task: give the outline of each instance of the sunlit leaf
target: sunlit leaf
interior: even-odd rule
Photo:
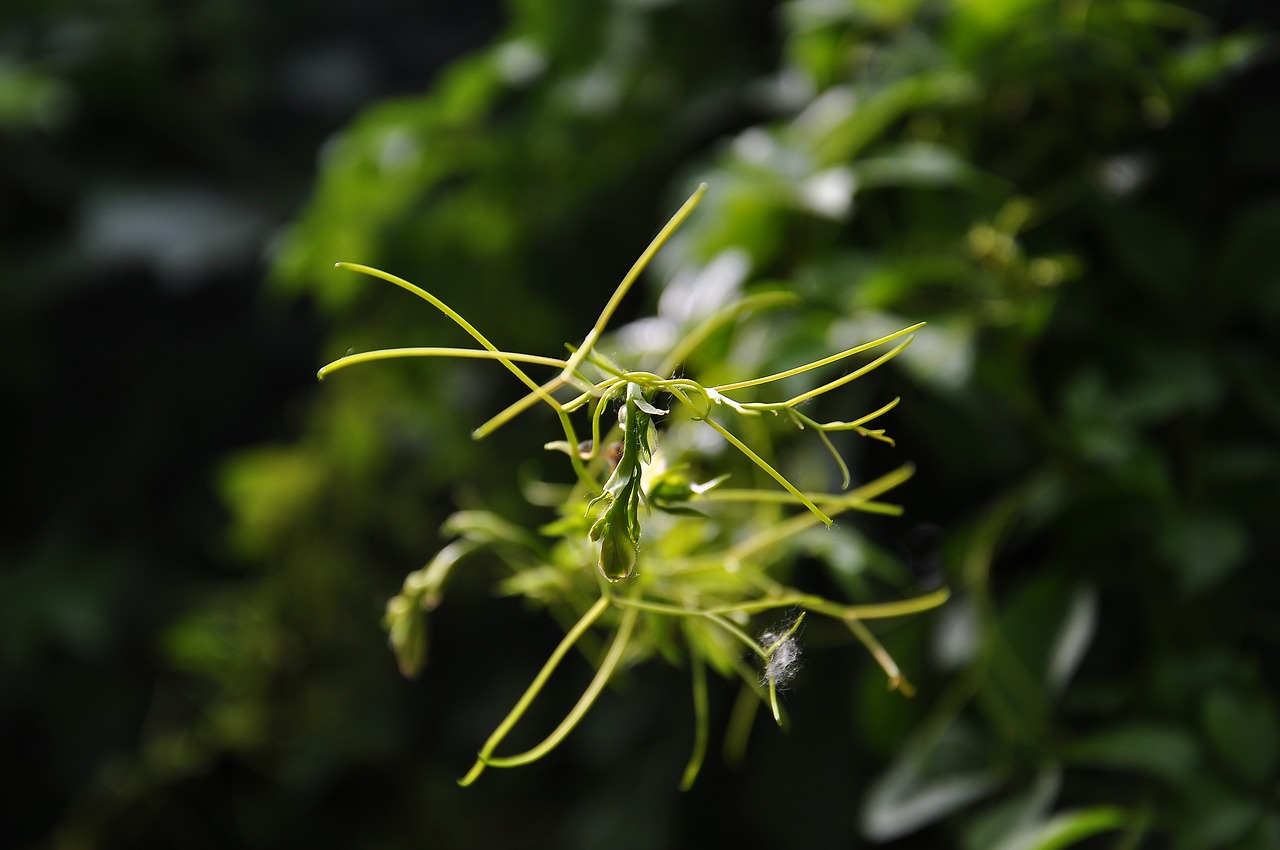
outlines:
[[[1194,775],[1201,763],[1202,756],[1200,748],[1194,736],[1182,727],[1155,723],[1132,723],[1102,731],[1076,741],[1063,749],[1069,761],[1083,765],[1136,772],[1177,784]]]
[[[862,832],[871,841],[889,841],[912,833],[969,805],[991,793],[1000,782],[1000,772],[992,762],[989,748],[976,729],[958,721],[938,736],[919,736],[907,745],[895,759],[889,769],[872,783],[864,802],[861,817]]]

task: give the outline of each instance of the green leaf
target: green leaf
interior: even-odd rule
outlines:
[[[1155,723],[1136,723],[1126,726],[1113,728],[1080,740],[1064,748],[1063,755],[1070,761],[1080,764],[1143,774],[1177,784],[1181,784],[1194,777],[1201,762],[1200,748],[1195,739],[1188,731],[1178,726]]]
[[[1187,91],[1196,89],[1248,64],[1268,46],[1270,40],[1260,33],[1242,33],[1222,37],[1191,46],[1174,55],[1167,63],[1166,72],[1176,86]]]
[[[1046,687],[1055,694],[1061,694],[1066,688],[1090,646],[1097,628],[1098,609],[1097,594],[1093,587],[1076,587],[1072,595],[1049,656],[1046,674]]]
[[[1280,814],[1272,812],[1263,817],[1251,834],[1238,846],[1235,850],[1273,850],[1280,845]]]
[[[644,399],[643,395],[639,394],[629,400],[637,407],[644,412],[654,416],[661,415],[665,415],[670,411],[658,408]]]
[[[242,453],[224,466],[221,473],[220,488],[235,517],[233,543],[248,556],[261,556],[287,536],[291,528],[312,510],[315,502],[324,491],[325,467],[318,464],[305,450],[285,448],[262,448]]]
[[[1007,600],[999,617],[1000,627],[1005,633],[1019,636],[1011,650],[1020,663],[1021,670],[1009,670],[1005,664],[999,664],[997,671],[1003,679],[1029,674],[1054,694],[1061,693],[1082,660],[1092,639],[1097,617],[1095,593],[1087,587],[1073,585],[1065,570],[1045,570],[1017,589]]]
[[[442,527],[442,532],[449,535],[463,537],[479,543],[496,544],[507,543],[530,549],[539,551],[543,548],[540,541],[526,530],[506,520],[493,512],[480,510],[457,511],[447,518]]]
[[[1129,822],[1130,816],[1121,808],[1101,806],[1058,814],[1026,833],[1017,836],[1015,840],[1000,845],[998,850],[1061,850],[1099,833],[1122,828]]]
[[[1197,784],[1186,797],[1186,808],[1178,811],[1173,830],[1174,837],[1173,850],[1222,850],[1226,848],[1238,848],[1258,825],[1264,812],[1260,803],[1235,796],[1228,788],[1216,783],[1204,782]]]
[[[1042,825],[1061,790],[1062,770],[1056,763],[1041,770],[1032,782],[1026,783],[1025,789],[1010,794],[1008,798],[996,801],[966,825],[963,834],[962,850],[990,850],[1003,847],[1011,841],[1019,839]]]
[[[872,841],[889,841],[914,832],[959,810],[992,792],[999,782],[999,772],[991,761],[991,750],[985,738],[975,729],[957,720],[941,734],[917,737],[902,750],[889,769],[872,783],[865,799],[861,821],[863,834]]]
[[[1215,753],[1241,778],[1251,785],[1259,786],[1273,773],[1280,758],[1280,721],[1273,705],[1261,698],[1249,699],[1231,691],[1215,690],[1206,697],[1203,710],[1204,724]]]
[[[1209,588],[1223,580],[1238,567],[1247,551],[1248,542],[1246,533],[1234,519],[1225,516],[1193,515],[1168,524],[1160,541],[1162,552],[1175,568],[1183,590],[1187,595],[1193,595]]]
[[[975,181],[977,176],[972,167],[953,151],[939,145],[916,142],[899,145],[878,156],[861,159],[853,169],[857,187],[861,190],[891,186],[937,188]]]
[[[427,658],[428,636],[425,612],[407,596],[399,595],[388,602],[385,621],[389,634],[389,643],[396,657],[401,673],[408,678],[416,678],[424,666]]]

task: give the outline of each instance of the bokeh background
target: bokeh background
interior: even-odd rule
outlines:
[[[0,10],[0,384],[6,501],[0,517],[0,814],[5,846],[71,848],[781,846],[1227,848],[1280,848],[1280,533],[1280,88],[1274,3],[1219,0],[657,0],[74,2],[15,0]],[[904,397],[888,422],[896,450],[852,449],[858,475],[909,459],[919,472],[897,495],[908,517],[860,524],[862,549],[840,569],[913,568],[925,584],[939,573],[956,592],[946,608],[878,632],[920,689],[914,700],[888,693],[873,662],[851,646],[816,646],[788,699],[791,729],[757,728],[746,761],[730,768],[713,756],[692,792],[675,790],[692,735],[685,672],[654,665],[631,671],[550,759],[459,789],[454,782],[560,635],[545,614],[491,590],[497,564],[466,570],[432,620],[431,663],[417,682],[400,677],[379,624],[387,598],[442,545],[438,527],[457,506],[481,505],[532,526],[547,519],[517,489],[543,439],[537,418],[476,444],[468,431],[517,396],[520,387],[483,365],[390,364],[317,385],[315,368],[347,350],[437,342],[452,329],[398,291],[331,269],[335,259],[375,264],[428,286],[508,348],[550,353],[583,334],[614,285],[667,216],[701,179],[712,189],[679,243],[627,306],[627,319],[647,312],[666,280],[732,258],[753,280],[791,287],[817,308],[800,324],[766,326],[766,341],[802,356],[855,329],[929,320],[908,358],[876,376],[868,397]],[[931,551],[903,549],[920,521],[943,529]],[[712,691],[713,731],[723,726],[731,695]]]

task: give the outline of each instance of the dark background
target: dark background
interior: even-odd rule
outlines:
[[[861,847],[866,796],[893,763],[910,776],[904,800],[952,780],[988,790],[909,824],[897,846],[978,846],[1000,820],[1114,804],[1126,826],[1095,846],[1277,847],[1277,511],[1280,507],[1280,195],[1280,110],[1271,3],[1193,3],[1194,21],[1146,3],[1072,30],[1070,3],[1026,3],[993,23],[940,4],[867,4],[869,11],[807,22],[805,4],[677,3],[62,3],[30,0],[0,12],[0,384],[8,498],[0,522],[0,742],[10,788],[0,805],[7,845],[69,847],[700,846],[709,842]],[[915,701],[886,694],[874,665],[848,647],[817,650],[789,698],[790,733],[758,727],[745,765],[730,770],[714,754],[692,792],[674,790],[691,738],[685,672],[649,665],[629,678],[549,760],[458,789],[453,781],[560,635],[553,623],[517,601],[490,597],[494,565],[469,574],[432,622],[432,664],[416,683],[400,679],[379,627],[383,603],[439,546],[438,527],[454,506],[481,498],[518,521],[540,522],[512,486],[518,459],[542,441],[511,433],[477,448],[466,433],[516,391],[484,370],[395,369],[356,385],[316,384],[314,370],[333,356],[441,331],[393,294],[328,270],[335,259],[369,262],[425,282],[514,348],[542,351],[580,333],[694,176],[713,183],[693,251],[746,245],[760,277],[787,280],[831,311],[879,310],[964,331],[974,368],[949,386],[905,369],[882,379],[881,395],[901,395],[897,453],[855,456],[869,466],[914,460],[920,473],[900,494],[911,522],[862,525],[886,554],[922,519],[945,528],[935,564],[982,624],[982,650],[950,669],[930,650],[935,614],[883,635],[921,687]],[[802,66],[825,86],[961,69],[978,94],[913,104],[832,162],[890,159],[903,143],[938,140],[983,178],[900,176],[860,198],[848,221],[814,223],[772,194],[791,177],[736,163],[726,141],[751,128],[796,128],[800,108],[760,96],[761,81]],[[1090,647],[1066,692],[1024,694],[1078,592],[1097,605]],[[548,58],[541,77],[503,87],[477,70],[477,52],[517,37],[539,38]],[[1011,198],[1031,198],[1038,210],[1007,253],[982,253],[974,223],[995,222]],[[389,126],[426,141],[433,162],[399,176],[377,169]],[[1249,62],[1183,61],[1192,48],[1244,33],[1258,45]],[[615,95],[588,109],[566,94],[594,68],[615,73]],[[1070,254],[1068,279],[1049,295],[1035,288],[1031,260]],[[713,691],[713,741],[732,694]],[[996,553],[977,569],[972,553],[989,541]]]

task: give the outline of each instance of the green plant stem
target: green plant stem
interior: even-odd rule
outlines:
[[[628,644],[639,613],[634,610],[623,611],[621,622],[612,644],[589,685],[573,708],[550,735],[538,745],[523,753],[514,756],[498,758],[487,757],[487,765],[494,767],[514,767],[530,763],[541,758],[557,746],[578,723],[594,703],[606,683],[618,665]]]
[[[832,431],[853,430],[863,431],[862,425],[873,420],[895,408],[901,401],[900,397],[896,397],[878,409],[850,422],[838,421],[819,423],[805,416],[798,411],[792,411],[804,421],[819,429]],[[875,433],[867,431],[868,436]]]
[[[795,592],[777,597],[704,609],[640,599],[613,598],[614,603],[620,606],[669,616],[706,618],[739,640],[761,658],[767,660],[770,649],[762,646],[728,619],[727,615],[791,608],[798,608],[845,622],[857,638],[862,641],[886,670],[891,679],[908,684],[881,645],[859,621],[869,619],[888,619],[916,614],[941,606],[950,597],[950,591],[944,588],[925,595],[892,602],[857,605],[841,605],[817,596]]]
[[[740,641],[761,659],[767,659],[767,652],[763,647],[742,629],[721,615],[732,612],[721,610],[716,611],[686,607],[672,604],[656,602],[635,598],[611,597],[614,604],[622,607],[670,616],[689,617],[699,617],[707,619]]]
[[[581,345],[571,356],[565,368],[566,373],[574,372],[594,346],[623,299],[640,274],[644,270],[655,255],[690,214],[700,201],[707,189],[707,183],[702,183],[660,231],[635,262],[615,291]]]
[[[586,467],[576,448],[578,441],[576,433],[568,413],[561,407],[557,406],[557,414],[563,428],[569,448],[568,455],[571,466],[580,482],[593,492],[600,492],[601,486],[597,480]]]
[[[562,368],[566,362],[560,359],[511,352],[476,349],[441,347],[411,347],[407,348],[381,349],[347,355],[332,362],[321,368],[316,375],[321,381],[338,370],[362,363],[390,359],[414,357],[446,357],[464,359],[482,359],[517,362]]]
[[[829,527],[834,521],[806,496],[793,485],[787,479],[740,440],[712,418],[706,417],[703,421],[719,433],[727,440],[779,483],[801,503],[812,512],[815,517]]]
[[[859,641],[865,646],[872,656],[883,669],[888,679],[889,690],[896,690],[909,697],[914,695],[916,689],[903,675],[889,653],[867,628],[855,617],[845,617],[845,624]]]
[[[387,281],[416,295],[434,306],[465,331],[486,349],[494,353],[499,361],[523,383],[532,390],[538,398],[554,403],[529,376],[464,318],[440,299],[423,289],[397,276],[381,270],[359,264],[338,262],[335,267],[354,271]],[[566,368],[566,372],[572,373],[572,369]]]
[[[722,751],[724,760],[731,765],[741,764],[744,759],[752,725],[759,702],[758,696],[750,684],[744,681],[732,708],[727,725]]]
[[[748,489],[717,488],[700,494],[697,500],[708,502],[731,503],[737,502],[798,504],[797,500],[788,492],[767,491]],[[825,507],[833,515],[849,510],[886,515],[901,515],[902,507],[898,505],[863,500],[852,497],[848,494],[814,494],[809,497],[816,503]]]
[[[714,312],[681,338],[674,348],[668,353],[655,371],[661,375],[669,375],[714,333],[726,324],[744,313],[754,310],[764,310],[797,304],[800,299],[793,293],[780,291],[757,294],[745,297]]]
[[[516,724],[542,689],[563,658],[581,637],[609,607],[609,598],[601,597],[578,621],[566,634],[523,695],[482,747],[476,762],[465,776],[459,780],[459,786],[468,786],[476,780],[490,762],[489,758],[493,751]]]
[[[855,346],[838,353],[807,364],[767,376],[713,387],[715,391],[722,393],[738,389],[762,385],[795,376],[836,362],[911,333],[925,326],[924,321],[875,340]]]
[[[703,182],[662,229],[636,261],[613,293],[594,325],[582,342],[572,353],[558,377],[541,386],[525,381],[533,393],[517,401],[478,428],[473,434],[477,439],[483,438],[538,401],[548,401],[559,408],[549,394],[563,385],[576,384],[578,368],[589,355],[623,299],[652,258],[694,209],[706,191],[707,185]]]
[[[811,594],[791,593],[769,599],[763,599],[707,609],[707,613],[714,614],[753,613],[761,611],[796,607],[839,620],[858,620],[894,618],[923,612],[940,606],[949,598],[950,592],[946,587],[925,595],[892,602],[851,605],[842,605]]]
[[[472,433],[473,438],[478,440],[483,439],[539,401],[545,401],[558,410],[564,409],[554,399],[551,394],[567,384],[562,374],[540,385],[533,386],[533,392],[517,400],[475,429]]]
[[[725,555],[731,561],[742,562],[756,554],[780,543],[784,540],[813,526],[817,519],[811,514],[799,514],[763,530],[734,546]],[[857,503],[873,498],[908,480],[914,472],[914,466],[907,464],[832,500],[830,504],[832,517],[837,516]]]
[[[695,723],[695,734],[693,748],[688,762],[685,768],[680,785],[681,790],[690,790],[705,759],[709,734],[709,714],[706,673],[706,666],[701,656],[691,651],[690,656]]]
[[[798,395],[784,402],[783,406],[790,408],[849,383],[872,371],[895,357],[911,343],[913,338],[909,337],[889,351],[874,360],[855,370],[837,379]]]

